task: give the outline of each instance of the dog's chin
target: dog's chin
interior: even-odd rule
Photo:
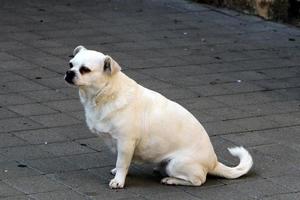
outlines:
[[[76,87],[77,89],[78,86],[76,84],[72,83],[66,81],[67,84],[72,87]]]
[[[78,81],[74,81],[73,84],[73,86],[78,87],[84,87],[88,86],[88,84]]]
[[[65,81],[69,86],[74,87],[80,87],[81,85],[82,84],[78,84],[76,81],[72,80],[73,81],[69,80],[65,80]]]
[[[68,85],[72,86],[76,86],[76,85],[73,80],[69,80],[65,79],[65,81]]]

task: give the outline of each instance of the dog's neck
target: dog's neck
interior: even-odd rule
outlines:
[[[122,80],[130,78],[121,72],[119,72],[109,79],[104,83],[100,85],[96,86],[83,86],[79,88],[79,93],[82,104],[86,106],[100,107],[106,104],[115,101],[118,97],[119,99],[119,94],[123,92],[120,91],[126,91],[126,90],[128,86],[122,84]],[[121,97],[124,98],[123,101],[127,98],[125,97]],[[132,83],[136,83],[132,80]]]

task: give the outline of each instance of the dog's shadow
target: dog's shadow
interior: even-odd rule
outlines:
[[[153,171],[154,165],[146,164],[148,165],[134,165],[136,164],[132,165],[127,176],[126,181],[126,185],[130,187],[127,188],[136,188],[133,190],[138,190],[142,188],[144,189],[147,188],[158,188],[162,189],[161,187],[163,186],[164,190],[168,190],[174,188],[174,187],[179,188],[185,190],[193,190],[198,188],[199,190],[199,187],[186,186],[173,186],[163,185],[160,183],[161,179],[165,177],[166,176],[165,174],[161,174],[158,172]],[[236,183],[242,181],[256,179],[257,175],[254,171],[250,171],[249,174],[244,175],[244,176],[237,179],[231,180],[214,176],[208,175],[206,181],[203,185],[200,186],[200,188],[204,188],[214,186],[219,186],[223,185]]]
[[[136,164],[132,165],[127,176],[126,180],[126,184],[127,186],[138,188],[155,187],[160,186],[160,188],[162,184],[160,183],[162,178],[163,178],[167,175],[166,174],[162,174],[153,170],[154,166],[154,165],[149,164],[143,165],[134,165]],[[229,180],[214,176],[209,176],[208,174],[206,182],[200,187],[206,187],[211,186],[222,185],[226,184],[227,181],[235,181],[233,180]],[[181,189],[188,188],[197,188],[199,187],[183,186],[174,186],[162,185],[168,188],[176,187],[180,187]],[[255,173],[252,172],[239,179],[243,179],[252,178],[256,176]]]
[[[130,185],[132,187],[140,187],[151,186],[155,185],[160,184],[160,180],[165,176],[162,175],[158,172],[154,172],[153,167],[154,169],[154,165],[148,164],[138,165],[134,164],[131,166],[126,179],[126,185]]]

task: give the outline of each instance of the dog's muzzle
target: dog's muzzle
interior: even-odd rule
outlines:
[[[64,78],[66,82],[68,82],[70,84],[74,84],[73,80],[75,76],[76,75],[74,71],[70,70],[68,70],[67,72],[66,70],[65,78]]]

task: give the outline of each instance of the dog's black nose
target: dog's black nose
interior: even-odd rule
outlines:
[[[67,70],[69,71],[66,71],[65,80],[66,81],[71,84],[74,84],[73,80],[75,76],[75,72],[71,70]]]

